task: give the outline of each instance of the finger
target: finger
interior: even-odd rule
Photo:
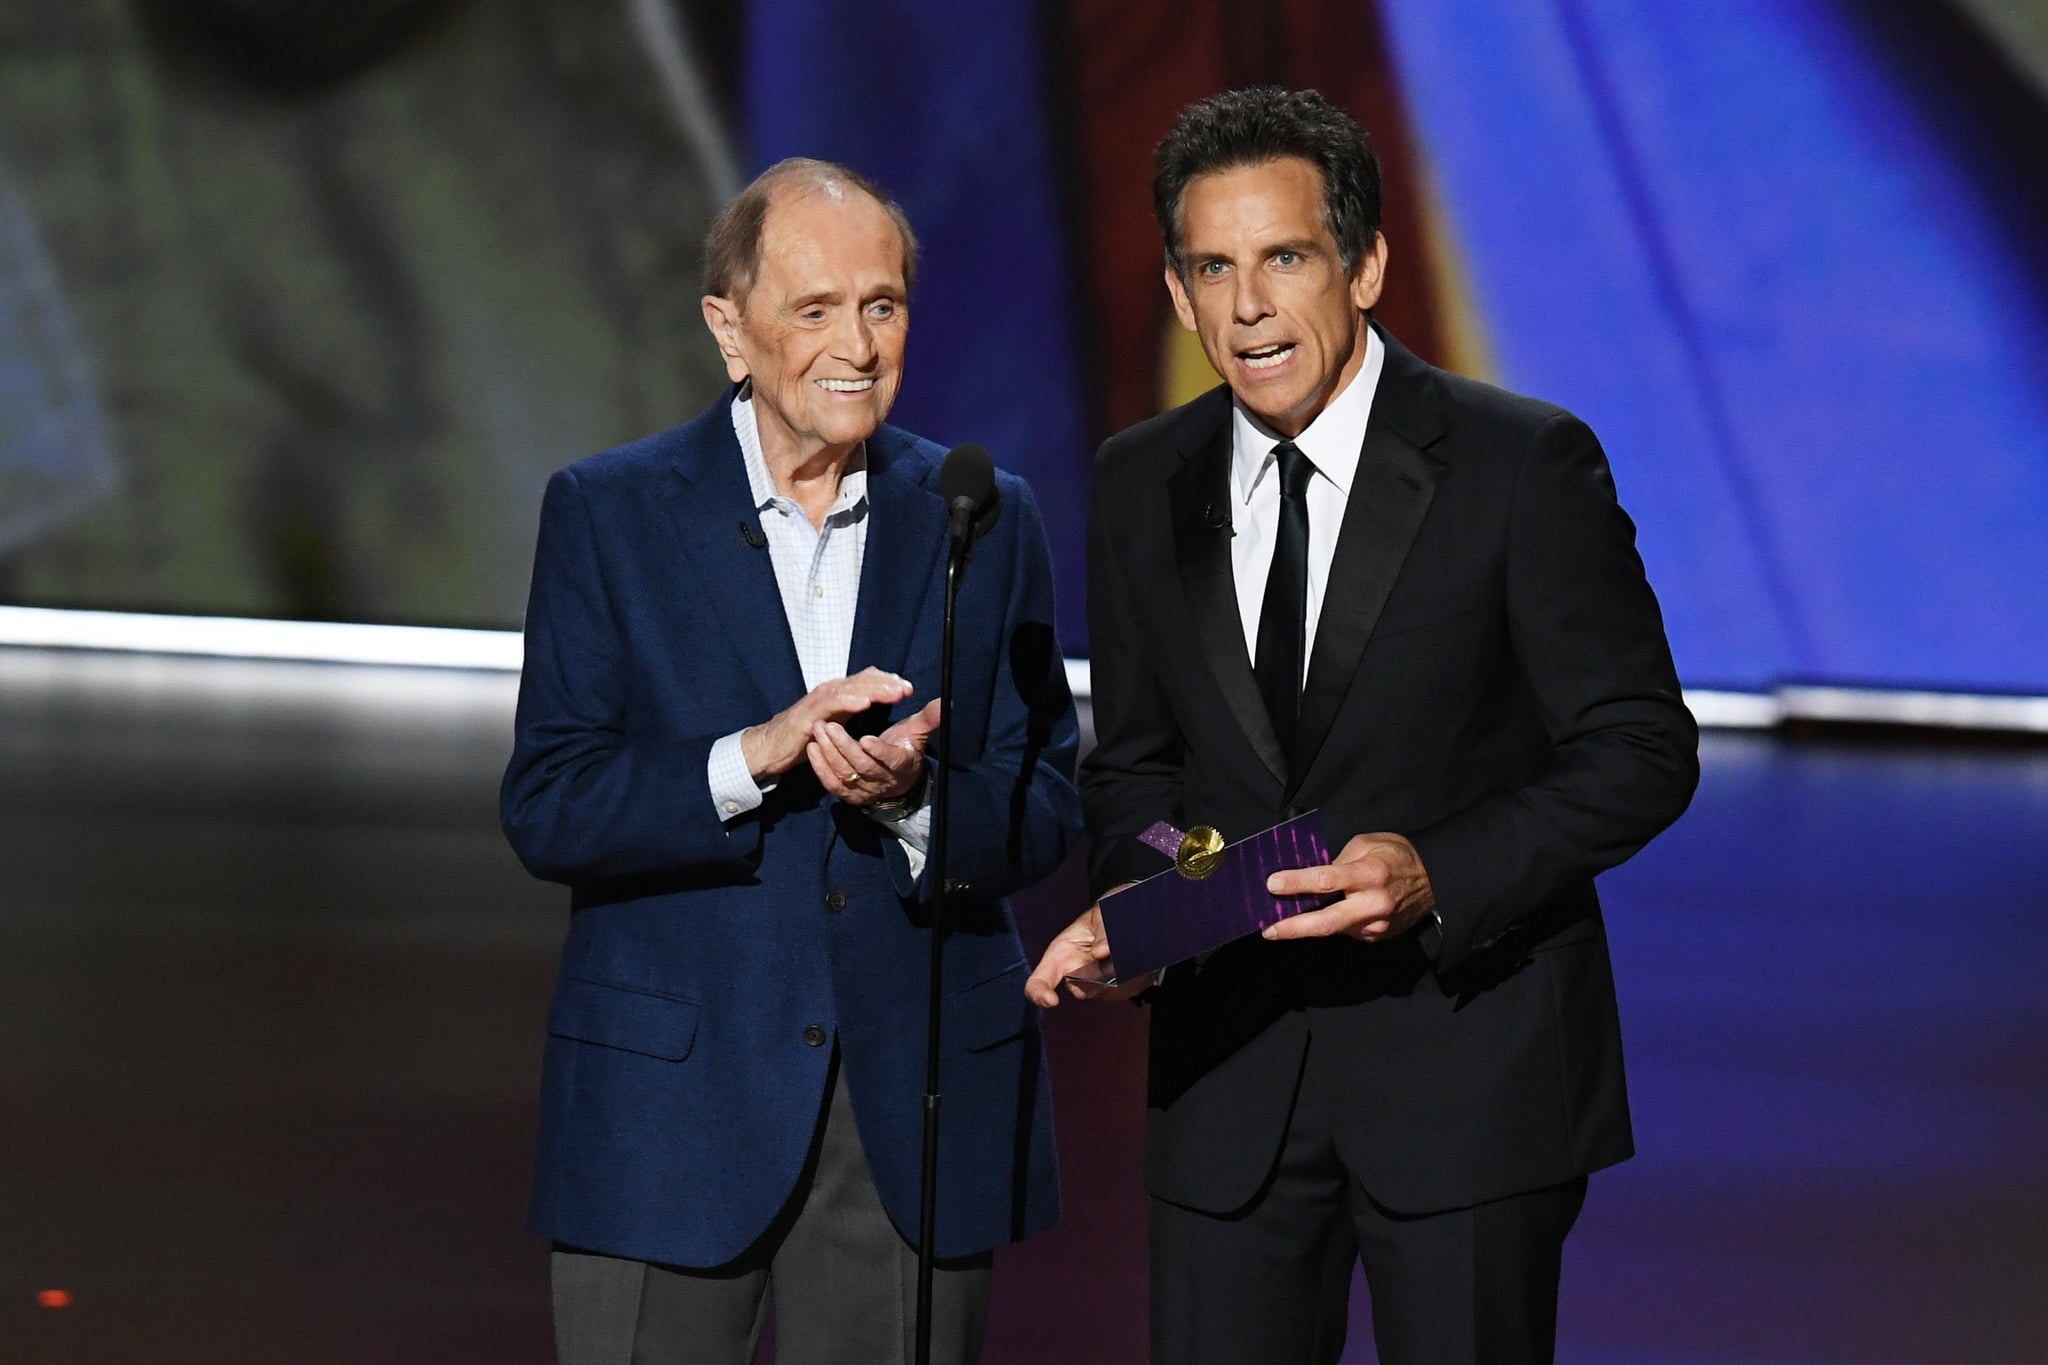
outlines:
[[[910,694],[911,686],[907,680],[871,667],[853,676],[822,684],[813,695],[818,698],[817,707],[820,719],[835,719],[859,713],[878,703],[893,703]]]
[[[1367,924],[1382,930],[1394,911],[1391,900],[1382,890],[1367,889],[1349,895],[1332,905],[1281,920],[1273,927],[1293,926],[1268,937],[1285,938],[1325,936],[1340,933],[1357,935]]]
[[[1345,893],[1386,887],[1391,877],[1390,866],[1382,854],[1369,851],[1362,855],[1354,855],[1351,860],[1316,867],[1286,870],[1272,874],[1268,880],[1268,891],[1275,895],[1297,895]]]
[[[1348,899],[1335,905],[1289,917],[1263,930],[1263,936],[1270,940],[1284,940],[1327,936],[1350,931],[1366,922],[1376,922],[1384,918],[1375,909]]]
[[[866,779],[859,769],[850,766],[822,725],[814,726],[812,742],[818,746],[827,765],[842,784],[856,791],[863,790]]]
[[[1344,874],[1349,887],[1385,887],[1391,878],[1391,864],[1384,852],[1375,848],[1354,855],[1349,862],[1340,861],[1345,870]]]
[[[1056,944],[1049,949],[1026,983],[1026,995],[1038,1004],[1049,1008],[1059,1004],[1058,988],[1068,974],[1083,964],[1067,962],[1060,950],[1060,945]]]
[[[875,698],[862,689],[847,685],[841,685],[822,703],[815,721],[842,719],[865,711],[878,702],[886,702],[887,698]]]
[[[1336,913],[1338,907],[1330,907],[1322,910],[1306,912],[1280,920],[1262,931],[1262,936],[1268,940],[1281,941],[1328,936],[1341,931],[1350,921]]]
[[[877,784],[886,788],[892,796],[907,793],[921,780],[923,769],[923,756],[920,752],[893,745],[870,737],[862,741],[862,749],[883,768],[885,775]]]
[[[1268,893],[1279,896],[1292,896],[1335,893],[1349,890],[1350,866],[1325,865],[1316,867],[1283,870],[1271,874],[1267,880]]]
[[[900,775],[906,773],[922,759],[922,747],[890,739],[885,736],[863,736],[859,742],[860,750],[892,774]]]
[[[912,692],[912,686],[908,680],[899,675],[870,666],[846,680],[864,695],[875,701],[896,702],[907,697]]]
[[[815,729],[819,741],[828,746],[827,756],[840,765],[842,772],[855,775],[865,784],[881,785],[891,780],[893,776],[889,769],[866,752],[843,727],[836,723],[823,723]]]
[[[839,771],[832,765],[815,739],[806,744],[805,754],[821,784],[829,794],[843,801],[852,801],[854,796],[840,776]]]
[[[881,737],[891,742],[914,746],[921,751],[925,746],[931,734],[937,729],[941,715],[941,703],[935,699],[917,712],[891,725]]]

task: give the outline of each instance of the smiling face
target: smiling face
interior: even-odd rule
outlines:
[[[1180,209],[1185,281],[1169,267],[1165,279],[1180,323],[1197,334],[1209,360],[1247,409],[1283,438],[1297,436],[1360,369],[1366,353],[1367,312],[1379,298],[1386,259],[1385,239],[1375,235],[1372,248],[1347,277],[1325,216],[1321,173],[1305,159],[1288,157],[1206,173],[1189,180]]]
[[[908,323],[903,239],[883,206],[857,188],[831,183],[787,189],[772,199],[762,225],[759,271],[742,299],[704,297],[704,316],[734,381],[751,378],[753,403],[764,452],[772,465],[797,468],[823,456],[844,457],[868,437],[888,414],[900,382]]]

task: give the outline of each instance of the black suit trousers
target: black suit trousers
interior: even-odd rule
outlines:
[[[1466,1208],[1417,1216],[1398,1215],[1377,1204],[1338,1154],[1335,1135],[1342,1071],[1312,1037],[1285,1138],[1272,1172],[1248,1207],[1221,1215],[1194,1211],[1154,1198],[1150,1217],[1153,1365],[1335,1365],[1345,1345],[1351,1268],[1362,1261],[1372,1299],[1372,1328],[1380,1365],[1546,1365],[1553,1360],[1562,1247],[1584,1201],[1585,1178]]]

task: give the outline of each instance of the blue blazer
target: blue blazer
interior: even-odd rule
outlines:
[[[784,776],[758,809],[726,826],[710,798],[706,762],[715,739],[784,710],[806,692],[768,553],[741,533],[758,526],[726,395],[690,424],[584,460],[553,475],[545,494],[528,615],[515,747],[500,793],[503,830],[530,872],[571,887],[571,916],[545,1045],[532,1227],[553,1240],[600,1252],[698,1268],[730,1262],[764,1231],[794,1190],[815,1129],[836,1037],[862,1141],[881,1198],[898,1229],[915,1242],[919,1216],[930,877],[913,882],[900,842],[863,814],[828,797],[804,765]],[[1053,872],[1079,835],[1076,717],[1055,640],[1053,587],[1042,523],[1027,484],[1001,474],[1002,516],[975,550],[958,599],[950,876],[968,889],[948,897],[937,1254],[974,1254],[1045,1228],[1059,1215],[1049,1092],[1035,1010],[1022,994],[1029,967],[1004,896]],[[867,442],[870,528],[847,672],[873,664],[910,679],[915,694],[872,726],[906,715],[938,693],[946,535],[937,445],[885,425]]]

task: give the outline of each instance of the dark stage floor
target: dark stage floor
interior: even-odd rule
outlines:
[[[495,833],[493,792],[509,729],[509,678],[354,669],[0,653],[0,1365],[310,1365],[547,1361],[543,1247],[520,1227],[535,1075],[562,895],[525,879]],[[1567,1261],[1560,1359],[1573,1365],[1970,1365],[2048,1360],[2048,749],[1806,743],[1726,736],[1710,739],[1701,797],[1681,826],[1606,883],[1642,1157],[1598,1179]],[[1063,1007],[1049,1022],[1069,1216],[1061,1228],[1001,1259],[990,1365],[1142,1361],[1144,1264],[1138,1175],[1142,1014],[1127,1006]],[[1025,907],[1032,947],[1073,909],[1072,882]],[[44,1290],[68,1290],[70,1307],[39,1307]]]

